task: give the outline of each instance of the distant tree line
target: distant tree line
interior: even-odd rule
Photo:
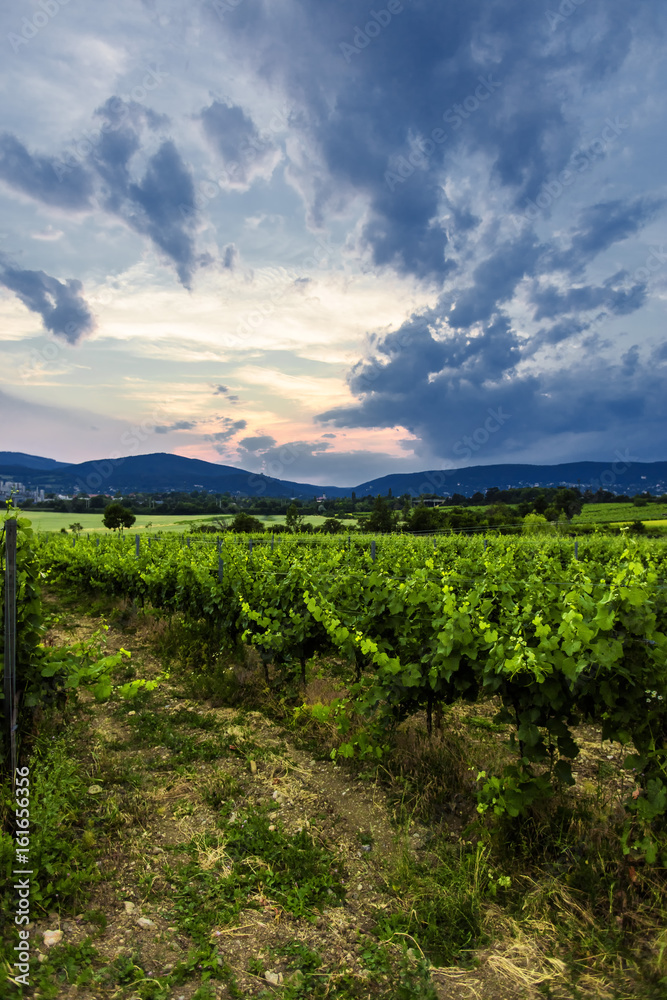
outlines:
[[[28,500],[22,503],[23,507],[72,513],[101,512],[111,503],[119,503],[136,514],[150,513],[153,517],[181,515],[235,515],[243,513],[253,516],[266,515],[287,515],[288,509],[295,507],[298,515],[323,515],[334,519],[346,516],[373,515],[376,511],[377,496],[357,497],[354,491],[350,497],[303,500],[298,498],[246,497],[234,496],[228,492],[216,494],[196,490],[191,492],[143,493],[86,496],[82,493],[69,500],[58,499],[54,494],[48,495],[43,503]],[[444,497],[429,492],[415,498],[409,494],[393,497],[390,489],[383,499],[383,508],[400,515],[404,521],[406,510],[419,511],[421,504],[427,510],[436,510],[432,522],[442,522],[442,512],[448,510],[450,519],[461,519],[461,511],[479,507],[493,508],[484,515],[492,520],[512,515],[521,518],[532,512],[542,514],[549,520],[556,520],[563,512],[569,520],[587,503],[626,503],[640,506],[667,501],[667,495],[655,496],[647,492],[633,496],[618,495],[602,489],[595,492],[573,488],[522,487],[514,489],[491,488],[484,493],[478,492],[469,497],[457,493]],[[419,530],[417,523],[432,523],[421,509],[411,530]],[[428,501],[435,501],[443,506],[432,508]]]

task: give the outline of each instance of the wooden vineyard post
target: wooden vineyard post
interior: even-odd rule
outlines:
[[[17,536],[17,523],[15,519],[8,519],[5,523],[5,583],[4,606],[4,720],[5,740],[9,758],[11,780],[13,781],[17,761],[16,744],[16,718],[17,714],[16,695],[16,626],[17,569],[16,562]]]

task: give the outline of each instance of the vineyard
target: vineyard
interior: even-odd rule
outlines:
[[[342,906],[345,889],[316,852],[336,834],[303,815],[295,828],[277,826],[281,782],[306,762],[290,744],[293,732],[330,767],[359,784],[370,778],[395,796],[394,820],[417,825],[426,848],[386,883],[404,903],[373,897],[374,914],[356,948],[368,965],[358,981],[340,970],[355,957],[326,951],[326,930],[303,940],[298,978],[277,992],[287,998],[446,997],[457,995],[458,971],[438,980],[427,958],[442,966],[461,961],[484,940],[480,913],[522,912],[526,888],[552,870],[544,911],[558,928],[549,893],[577,915],[572,973],[541,952],[544,968],[515,989],[483,994],[490,997],[659,997],[665,984],[664,871],[667,866],[667,548],[662,541],[621,537],[397,536],[219,535],[34,535],[25,519],[19,520],[24,627],[18,658],[18,689],[28,744],[31,714],[74,712],[77,688],[102,716],[106,758],[136,747],[135,773],[122,817],[136,808],[135,783],[177,785],[185,773],[196,782],[218,828],[223,827],[228,854],[221,854],[219,834],[192,833],[187,864],[166,869],[164,889],[155,875],[134,898],[149,903],[196,942],[186,972],[204,985],[183,997],[273,996],[258,986],[236,993],[210,937],[238,924],[239,903],[219,902],[250,856],[269,859],[270,881],[260,879],[249,907],[278,906],[286,919],[313,923],[324,906]],[[132,635],[118,634],[112,649],[80,638],[64,647],[42,622],[38,583],[59,602],[122,607],[128,620],[147,622],[156,666],[143,677],[126,668]],[[79,945],[68,953],[82,980],[97,983],[92,995],[162,1000],[172,995],[173,971],[158,980],[134,951],[130,973],[104,992],[111,963],[92,973]],[[597,766],[616,798],[603,822],[584,796],[581,761],[590,750],[592,734],[615,767]],[[279,857],[312,857],[313,881],[295,903],[279,877]],[[200,718],[195,701],[175,711],[172,661],[183,689],[222,707]],[[283,726],[285,768],[261,764],[274,759],[276,739],[259,745],[270,716]],[[85,879],[83,861],[48,888],[80,907],[67,880]],[[645,956],[630,981],[623,942],[643,936]],[[306,952],[336,955],[338,972],[304,971]],[[614,975],[585,984],[604,949],[614,949]],[[295,928],[265,952],[286,962]],[[246,772],[268,784],[257,800],[245,788]],[[351,789],[328,776],[338,809]],[[99,805],[99,830],[110,824],[112,797]],[[173,722],[211,731],[199,744]],[[362,864],[362,850],[348,849],[345,871]],[[266,968],[245,954],[245,977]],[[474,748],[475,738],[496,740],[492,753]],[[141,811],[142,836],[160,820]],[[94,764],[101,783],[115,770],[108,764]],[[612,938],[591,927],[614,919]],[[407,738],[422,749],[400,757]],[[198,902],[197,892],[209,893],[210,912]],[[203,760],[211,772],[186,771]],[[238,724],[249,707],[252,728]],[[389,832],[383,830],[383,848],[390,857]],[[228,984],[208,993],[207,980]],[[602,951],[591,965],[585,949]],[[462,742],[461,718],[471,723]],[[395,976],[401,988],[380,985]],[[379,839],[380,820],[369,824]]]
[[[341,744],[338,754],[382,758],[384,732],[413,712],[425,708],[429,735],[434,713],[460,700],[501,699],[499,722],[513,725],[517,760],[503,775],[491,775],[479,791],[479,809],[519,816],[559,785],[572,784],[571,763],[579,751],[571,729],[582,721],[600,724],[603,738],[634,747],[627,763],[641,776],[643,795],[626,803],[635,821],[627,826],[625,846],[656,861],[658,848],[651,829],[654,818],[665,813],[667,786],[664,745],[667,735],[667,555],[663,545],[594,538],[581,542],[559,539],[537,545],[525,539],[453,537],[439,540],[388,537],[364,542],[258,538],[222,540],[138,539],[70,540],[51,536],[40,543],[41,564],[66,581],[203,621],[220,647],[250,642],[261,658],[267,682],[305,682],[307,664],[313,656],[337,656],[349,665],[348,697],[334,706],[341,732],[358,731],[356,737]]]

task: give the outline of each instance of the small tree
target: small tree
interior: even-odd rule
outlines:
[[[76,533],[80,533],[83,529],[83,525],[79,522],[75,522],[69,525],[70,530]]]
[[[379,495],[375,498],[373,509],[364,526],[366,531],[377,533],[389,533],[395,528],[395,517],[385,498]]]
[[[440,508],[429,508],[421,504],[412,509],[405,523],[405,530],[412,532],[426,532],[435,531],[446,526],[446,520]]]
[[[303,515],[300,514],[298,508],[295,503],[291,503],[287,509],[286,514],[286,525],[290,531],[297,532],[301,529],[303,522]]]
[[[105,509],[103,516],[103,522],[106,527],[112,530],[117,530],[121,532],[125,528],[129,528],[135,522],[136,518],[135,514],[128,509],[123,507],[120,503],[111,503]]]
[[[522,533],[526,535],[536,535],[549,533],[552,529],[547,519],[543,514],[533,513],[524,516],[522,527]]]
[[[263,523],[258,519],[242,511],[235,515],[230,527],[231,531],[239,533],[262,533],[265,529]]]
[[[345,530],[344,526],[339,521],[334,518],[327,518],[322,524],[318,530],[322,533],[333,534],[341,532]]]

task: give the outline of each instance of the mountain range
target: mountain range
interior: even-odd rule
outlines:
[[[528,486],[578,486],[581,490],[603,488],[615,493],[632,495],[646,491],[656,494],[667,492],[667,462],[638,463],[620,458],[610,463],[584,461],[555,465],[502,464],[389,475],[350,487],[325,486],[281,480],[229,466],[163,453],[67,464],[48,458],[7,451],[0,453],[0,480],[20,481],[30,488],[43,488],[46,492],[69,493],[75,491],[89,493],[144,492],[193,491],[197,489],[243,496],[292,497],[307,499],[324,494],[330,498],[350,496],[353,491],[359,497],[389,493],[398,496],[406,493],[416,496],[426,493],[469,496],[495,487],[501,489]]]

